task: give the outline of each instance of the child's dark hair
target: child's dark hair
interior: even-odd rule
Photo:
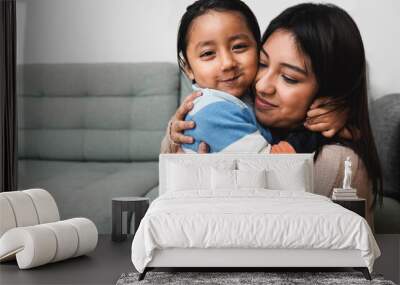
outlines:
[[[177,56],[179,67],[183,72],[187,61],[187,55],[186,55],[188,31],[193,20],[202,15],[212,10],[220,12],[232,11],[240,13],[244,18],[250,30],[251,31],[258,46],[261,38],[259,25],[255,16],[249,7],[245,3],[240,0],[199,0],[188,6],[184,15],[182,16],[178,32],[177,45]]]

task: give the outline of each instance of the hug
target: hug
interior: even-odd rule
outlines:
[[[5,283],[54,283],[181,284],[194,283],[221,284],[284,283],[288,280],[303,283],[363,283],[365,279],[397,282],[400,278],[400,151],[400,95],[398,37],[392,36],[400,22],[395,12],[400,9],[400,3],[395,0],[380,2],[334,0],[330,3],[233,0],[130,1],[44,0],[28,1],[6,0],[0,7],[1,49],[7,50],[4,72],[0,72],[0,83],[2,105],[2,145],[0,186],[0,274]]]
[[[333,5],[315,4],[301,4],[287,9],[271,21],[261,39],[259,29],[255,18],[251,13],[230,12],[238,18],[239,25],[248,35],[249,44],[242,53],[254,53],[249,56],[253,61],[241,63],[243,55],[235,51],[230,55],[212,55],[214,63],[194,59],[194,69],[203,61],[209,66],[215,64],[221,73],[234,74],[240,72],[244,73],[258,63],[257,74],[250,72],[248,82],[243,85],[251,90],[243,90],[243,99],[254,112],[258,123],[264,128],[268,128],[276,144],[272,146],[271,151],[282,149],[286,154],[295,150],[286,140],[293,140],[295,145],[299,145],[300,152],[316,152],[316,192],[329,197],[333,188],[327,190],[324,186],[326,181],[334,181],[334,186],[339,187],[341,179],[338,166],[329,163],[336,157],[342,157],[336,163],[340,163],[349,155],[355,164],[356,173],[353,180],[359,196],[365,198],[368,204],[367,217],[369,224],[373,226],[373,208],[380,199],[382,186],[380,163],[370,125],[368,111],[366,61],[363,44],[359,30],[350,16],[343,10]],[[182,131],[192,128],[191,122],[183,121],[198,93],[188,97],[182,104],[171,121],[161,148],[161,153],[173,153],[178,151],[178,144],[192,142],[193,138],[185,136]],[[229,131],[235,132],[235,124],[220,124],[218,117],[214,122],[218,136]],[[186,51],[182,50],[182,55],[178,55],[182,69],[187,70],[191,65]],[[209,16],[200,8],[198,14],[211,18],[219,12],[210,12]],[[199,152],[203,152],[206,145],[196,140],[193,145],[199,146]],[[178,36],[178,51],[180,44],[179,40],[183,42],[194,35]],[[198,23],[207,23],[215,27],[207,18],[201,22],[201,16],[197,15]],[[193,14],[192,30],[196,27],[196,19]],[[221,1],[220,5],[234,5],[227,1]],[[196,72],[191,71],[191,79],[195,80]],[[210,69],[205,69],[205,73],[211,78]],[[220,1],[207,1],[210,6]],[[196,83],[202,83],[201,73]],[[222,64],[229,64],[226,70]],[[233,89],[228,83],[226,89]],[[217,85],[208,87],[218,89]]]
[[[356,197],[365,198],[367,206],[361,230],[365,235],[368,250],[360,255],[370,257],[367,267],[371,272],[373,260],[381,255],[373,237],[373,210],[382,198],[382,179],[380,165],[368,116],[366,61],[361,35],[353,19],[341,8],[327,4],[301,4],[288,8],[271,21],[265,32],[261,35],[257,20],[247,5],[240,1],[199,0],[189,6],[182,18],[178,33],[177,56],[180,69],[192,82],[194,92],[184,100],[170,121],[161,148],[161,153],[180,154],[160,156],[160,196],[154,201],[142,222],[132,244],[132,260],[137,270],[143,273],[140,278],[154,267],[165,267],[165,257],[171,258],[173,266],[185,264],[200,265],[189,260],[196,257],[193,248],[205,251],[209,261],[213,258],[211,248],[226,249],[227,260],[235,259],[231,248],[287,249],[360,248],[356,245],[333,244],[321,246],[318,235],[321,215],[325,228],[336,229],[322,236],[329,240],[329,234],[340,240],[335,231],[339,231],[350,240],[349,228],[357,227],[354,222],[340,218],[340,212],[334,219],[325,210],[331,207],[319,199],[317,212],[306,212],[300,204],[286,208],[285,203],[299,193],[287,190],[304,189],[299,200],[311,198],[304,195],[311,186],[312,198],[329,198],[334,189],[341,186],[344,157],[348,162],[344,181],[356,189]],[[310,176],[303,170],[313,187],[296,178],[300,170],[296,166],[299,158],[315,172]],[[276,195],[282,198],[280,210],[274,208]],[[226,262],[226,266],[240,267],[244,264]],[[247,252],[241,252],[250,259],[258,259]],[[178,258],[170,248],[182,251]],[[299,243],[300,235],[311,242]],[[283,241],[276,244],[272,236]],[[303,257],[312,259],[308,251]],[[354,166],[355,176],[351,172],[350,165]],[[260,188],[277,190],[263,192]],[[210,262],[215,268],[222,264]],[[316,233],[310,237],[304,232]],[[267,262],[263,266],[272,266]]]

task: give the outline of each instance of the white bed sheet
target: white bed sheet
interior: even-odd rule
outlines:
[[[152,259],[155,249],[178,248],[267,248],[280,249],[284,248],[295,249],[356,249],[360,251],[366,265],[371,273],[374,261],[380,255],[380,251],[374,238],[372,232],[365,219],[354,213],[334,203],[326,197],[306,192],[269,190],[263,189],[249,189],[237,191],[220,191],[216,192],[195,190],[178,192],[169,192],[162,195],[153,202],[142,220],[132,243],[132,261],[136,269],[141,273]]]

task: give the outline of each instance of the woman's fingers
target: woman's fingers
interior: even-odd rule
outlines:
[[[169,136],[172,141],[176,144],[193,143],[193,137],[183,135],[182,132],[188,129],[191,129],[195,127],[195,123],[192,121],[184,121],[187,114],[194,106],[193,101],[198,97],[203,94],[200,92],[193,92],[184,100],[175,113],[169,127]]]
[[[188,143],[188,144],[193,143],[193,139],[192,137],[183,135],[182,132],[185,130],[194,128],[195,124],[193,121],[173,121],[171,125],[171,130],[170,137],[173,142],[177,144]]]
[[[171,132],[171,139],[174,143],[179,144],[189,144],[193,143],[193,138],[189,136],[186,136],[180,133],[176,132]]]
[[[198,152],[200,154],[204,154],[209,152],[209,148],[207,144],[205,142],[201,142],[199,145]],[[177,153],[185,153],[180,145],[177,150]]]
[[[193,92],[184,99],[183,103],[191,102],[197,98],[201,96],[202,96],[202,92],[200,91],[197,91]]]
[[[209,148],[207,143],[203,142],[202,141],[199,145],[198,152],[200,154],[209,153]]]
[[[195,124],[194,121],[181,121],[175,120],[177,121],[174,121],[171,127],[173,132],[181,132],[185,130],[194,128]]]
[[[179,107],[176,112],[175,115],[175,119],[178,120],[183,120],[185,117],[190,111],[193,107],[193,102],[183,102]]]
[[[175,118],[178,120],[183,120],[188,112],[192,109],[194,105],[193,102],[196,98],[202,95],[203,94],[199,91],[191,93],[189,96],[187,96],[179,107],[175,114]]]

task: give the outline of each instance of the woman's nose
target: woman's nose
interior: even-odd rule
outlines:
[[[276,91],[275,82],[273,76],[267,72],[262,72],[262,73],[258,75],[256,79],[255,88],[257,93],[263,95],[271,95],[275,93]]]

